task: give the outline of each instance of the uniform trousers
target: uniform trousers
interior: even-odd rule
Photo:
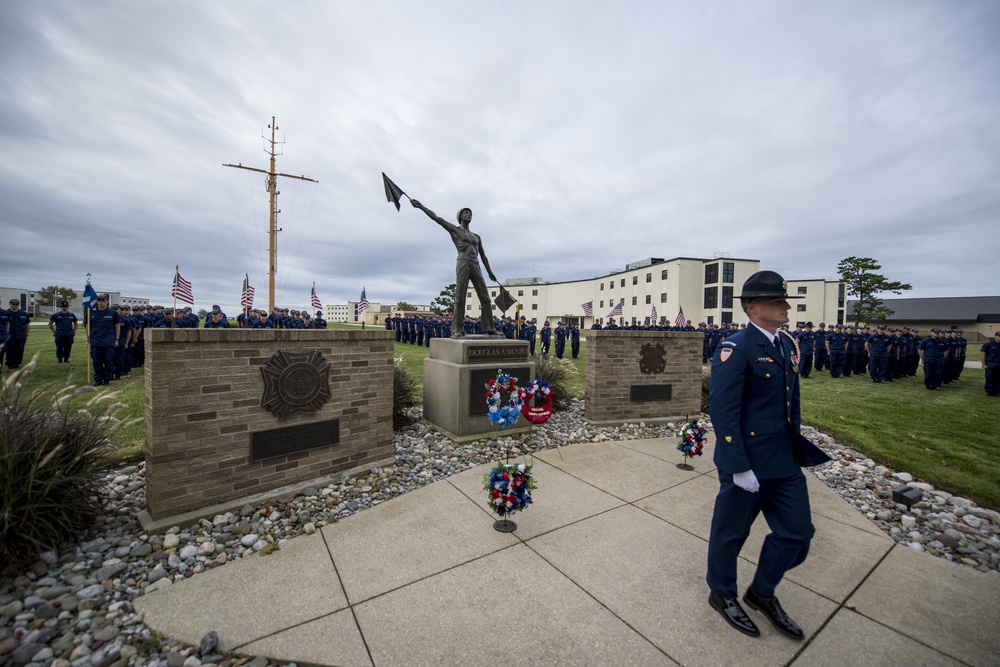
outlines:
[[[801,352],[800,357],[799,366],[800,370],[799,372],[801,377],[809,377],[812,370],[814,355],[812,352]]]
[[[557,358],[562,358],[564,353],[565,347],[565,342],[559,342],[558,339],[555,346],[556,354]]]
[[[844,371],[846,363],[846,353],[843,352],[839,353],[829,353],[829,367],[831,376],[836,378],[844,374]]]
[[[16,339],[10,336],[6,342],[6,363],[9,368],[16,368],[22,364],[24,348],[26,343],[26,339]]]
[[[70,334],[57,335],[55,337],[56,354],[58,360],[69,360],[71,350],[74,340],[74,336]]]
[[[817,371],[822,371],[828,367],[828,354],[824,347],[820,346],[817,346],[816,357],[816,367],[815,367]]]
[[[750,587],[761,597],[773,597],[777,586],[786,572],[805,561],[815,529],[812,522],[805,476],[799,471],[799,475],[789,478],[761,479],[758,493],[750,493],[735,485],[731,474],[719,473],[720,490],[716,499],[709,540],[707,581],[709,588],[722,598],[738,598],[737,581],[737,559],[758,514],[763,513],[771,532],[764,540],[756,572]]]
[[[112,378],[114,370],[114,366],[115,346],[91,346],[91,354],[94,367],[94,379],[95,383],[109,382]]]
[[[870,357],[869,366],[870,376],[873,381],[880,382],[886,379],[889,362],[889,358],[887,354],[874,354]]]
[[[985,372],[985,391],[990,396],[1000,396],[1000,366],[993,366],[987,365]]]
[[[580,341],[571,342],[571,353],[573,359],[578,358],[580,347]]]
[[[937,388],[941,385],[944,366],[944,362],[930,362],[924,361],[924,381],[925,387],[932,389]]]

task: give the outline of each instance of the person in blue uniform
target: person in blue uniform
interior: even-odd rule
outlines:
[[[96,308],[91,309],[89,341],[93,363],[94,382],[95,386],[110,384],[114,374],[114,357],[120,334],[121,321],[118,311],[108,306],[108,294],[97,294]]]
[[[323,312],[321,310],[317,310],[314,318],[315,329],[327,329],[327,322],[323,316]],[[385,329],[389,329],[388,320],[390,318],[386,318],[387,324]]]
[[[801,378],[809,378],[812,371],[814,361],[816,345],[816,335],[813,331],[813,326],[811,321],[805,323],[804,329],[798,336],[799,349],[800,353],[799,372]]]
[[[943,378],[944,365],[948,358],[948,344],[940,336],[940,330],[932,327],[930,336],[921,340],[918,349],[921,363],[924,367],[924,383],[927,390],[939,390]]]
[[[10,318],[8,310],[0,308],[0,372],[2,372],[2,367],[4,363],[7,347],[6,343],[9,338],[9,326]]]
[[[846,362],[847,348],[849,344],[849,337],[844,333],[842,324],[836,324],[834,333],[829,333],[826,337],[826,350],[828,354],[829,362],[829,370],[831,377],[838,378],[843,375]]]
[[[529,343],[529,354],[534,358],[535,353],[537,334],[537,329],[536,322],[533,318],[522,330],[522,335]]]
[[[826,342],[827,332],[825,323],[820,322],[816,331],[816,347],[815,370],[818,372],[828,369],[828,354],[826,346]]]
[[[873,383],[882,383],[887,379],[886,375],[888,371],[890,357],[894,350],[893,339],[886,332],[885,324],[879,324],[875,333],[869,336],[865,344],[869,357],[869,372]]]
[[[985,390],[988,396],[995,397],[1000,396],[1000,329],[998,329],[991,340],[987,340],[980,348],[980,358],[982,367],[985,373]]]
[[[53,333],[57,358],[57,363],[68,363],[76,331],[78,327],[78,317],[69,310],[69,304],[68,300],[61,300],[60,305],[60,311],[51,315],[48,326]]]
[[[748,606],[764,615],[781,633],[801,641],[805,632],[785,613],[776,596],[776,589],[786,572],[805,561],[814,532],[806,483],[801,467],[818,465],[831,459],[801,435],[799,380],[792,360],[793,344],[777,331],[788,318],[790,297],[783,277],[773,271],[760,271],[747,278],[739,298],[751,324],[721,342],[712,363],[709,411],[716,436],[714,458],[720,483],[710,530],[706,579],[710,590],[709,603],[730,625],[749,636],[759,636],[759,630],[738,602],[737,560],[757,515],[763,513],[772,532],[765,538],[754,578],[742,599]]]
[[[6,342],[6,363],[8,368],[13,369],[19,368],[22,362],[24,350],[30,330],[30,316],[24,311],[20,309],[20,301],[12,298],[9,303],[10,307],[8,311],[8,338]]]
[[[230,328],[230,325],[223,312],[218,309],[214,308],[204,322],[204,328]]]
[[[570,324],[569,328],[569,332],[571,347],[571,355],[574,359],[578,358],[580,347],[580,330],[576,324]]]
[[[554,331],[555,343],[555,349],[556,357],[560,359],[563,358],[568,332],[564,325],[561,321],[557,323],[557,327]]]
[[[547,319],[544,323],[540,333],[541,343],[540,353],[542,357],[549,353],[552,330],[549,322]]]

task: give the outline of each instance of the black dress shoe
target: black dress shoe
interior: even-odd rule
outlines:
[[[764,598],[755,593],[752,588],[748,588],[743,600],[749,607],[765,615],[778,630],[790,638],[797,640],[804,640],[804,632],[782,609],[776,597]]]
[[[760,633],[758,628],[748,616],[740,605],[737,598],[722,598],[713,592],[710,592],[709,601],[711,607],[720,613],[725,620],[733,627],[745,634],[752,637],[758,637]]]

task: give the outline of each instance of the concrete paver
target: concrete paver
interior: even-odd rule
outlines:
[[[807,474],[817,533],[807,563],[790,572],[778,590],[783,605],[808,633],[804,643],[779,635],[759,612],[748,611],[763,631],[760,639],[749,638],[731,629],[707,604],[708,589],[704,581],[708,530],[718,484],[709,455],[692,461],[695,471],[677,470],[669,440],[620,443],[583,443],[537,454],[534,471],[539,485],[533,505],[514,517],[519,527],[514,534],[497,533],[485,503],[482,466],[424,487],[288,542],[267,558],[253,555],[174,584],[135,601],[152,630],[195,646],[209,629],[219,631],[222,649],[289,662],[324,665],[550,664],[724,665],[929,664],[994,664],[1000,649],[995,613],[1000,597],[1000,578],[898,546],[830,489]],[[750,581],[766,526],[762,518],[755,526],[738,565],[741,583]]]

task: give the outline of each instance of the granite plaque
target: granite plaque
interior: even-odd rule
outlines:
[[[671,393],[672,385],[630,385],[630,402],[661,401],[667,401],[671,400]]]
[[[339,443],[339,418],[325,421],[297,425],[251,433],[251,451],[250,458],[252,462],[302,451],[318,447],[333,445]]]
[[[470,402],[469,415],[485,415],[489,412],[486,402],[486,384],[491,379],[495,379],[498,373],[498,369],[482,369],[470,371]],[[517,384],[520,388],[531,379],[529,367],[512,367],[501,369],[506,373],[517,378]],[[506,401],[509,397],[502,393],[502,400]]]

